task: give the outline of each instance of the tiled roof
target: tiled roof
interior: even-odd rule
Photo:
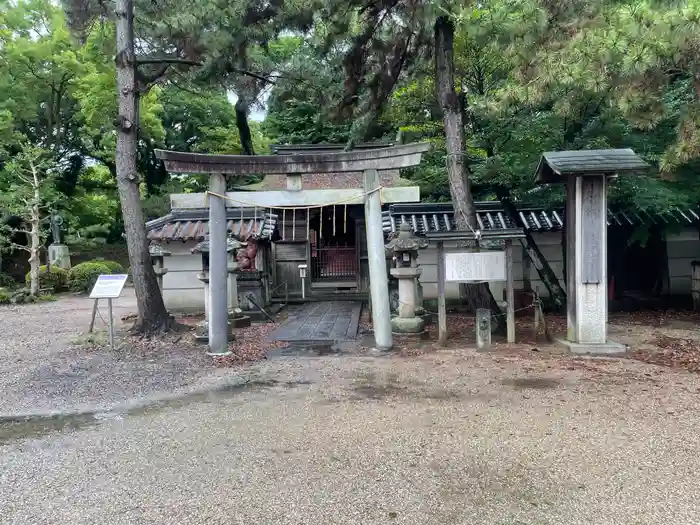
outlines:
[[[504,211],[499,202],[475,202],[478,225],[480,230],[492,230],[518,228],[536,232],[555,231],[561,230],[564,225],[564,210],[549,210],[528,206],[519,207],[517,221],[513,221]],[[383,212],[383,228],[385,233],[395,232],[403,221],[409,222],[417,233],[456,230],[452,203],[419,203],[417,204],[398,204],[390,206],[388,211]],[[608,210],[607,222],[609,226],[656,224],[692,224],[700,221],[700,210],[674,208],[664,213],[657,214],[642,211],[626,212]]]
[[[148,240],[165,242],[180,241],[196,241],[201,242],[209,232],[207,209],[174,209],[165,216],[146,223]],[[227,208],[227,227],[230,234],[237,239],[244,241],[251,239],[270,239],[276,226],[277,215],[253,209]]]
[[[389,211],[383,212],[383,228],[385,232],[396,232],[401,222],[409,222],[417,233],[426,233],[440,231],[450,231],[458,229],[454,221],[454,212],[451,203],[434,204],[430,203],[417,203],[419,204],[391,205]],[[498,208],[490,205],[494,203],[478,203],[477,214],[477,220],[481,230],[496,229],[506,229],[517,227],[498,205]]]

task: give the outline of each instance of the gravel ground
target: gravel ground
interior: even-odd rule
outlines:
[[[142,347],[135,351],[123,348],[112,351],[106,346],[99,348],[85,346],[85,342],[92,312],[93,301],[86,297],[64,296],[59,301],[17,306],[0,306],[0,414],[13,414],[27,412],[43,412],[63,409],[78,410],[88,406],[109,406],[126,400],[168,392],[196,383],[202,375],[212,375],[211,362],[205,358],[202,351],[192,352],[177,348],[149,352]],[[119,328],[129,327],[121,322],[122,316],[135,312],[136,306],[132,289],[125,289],[121,298],[114,301],[114,318]],[[99,338],[106,339],[107,304],[102,301],[96,324]]]
[[[322,524],[591,524],[696,524],[700,522],[700,435],[697,430],[700,383],[698,376],[628,360],[577,359],[534,352],[488,353],[453,350],[417,357],[364,357],[278,358],[247,367],[247,385],[120,415],[15,425],[0,442],[0,523],[7,524]]]

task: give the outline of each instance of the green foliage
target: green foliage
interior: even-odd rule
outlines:
[[[10,275],[0,272],[0,288],[5,290],[14,288],[18,286],[18,283]]]
[[[197,175],[169,177],[153,153],[156,148],[198,152],[238,154],[243,152],[232,94],[245,103],[247,113],[260,107],[268,92],[265,123],[249,122],[254,152],[267,153],[270,143],[346,143],[358,134],[391,140],[400,132],[404,142],[429,141],[434,147],[419,166],[401,174],[420,186],[423,200],[448,201],[442,109],[436,102],[431,28],[437,14],[447,13],[455,20],[455,82],[463,109],[470,177],[476,199],[493,199],[505,193],[514,199],[550,206],[562,205],[562,187],[538,187],[532,177],[541,153],[548,150],[631,147],[658,169],[647,176],[620,178],[610,188],[610,202],[618,208],[657,211],[700,203],[700,54],[700,4],[696,2],[542,2],[535,0],[501,0],[475,4],[444,1],[429,3],[400,0],[376,9],[372,1],[297,0],[266,9],[267,2],[237,2],[226,4],[138,1],[136,34],[154,56],[160,53],[197,60],[203,67],[172,65],[158,81],[143,84],[139,110],[138,168],[145,212],[150,219],[169,212],[169,193],[205,191],[207,180]],[[104,9],[97,2],[85,1],[72,19],[83,17],[81,40],[71,37],[63,11],[51,0],[0,0],[0,214],[20,216],[28,188],[18,176],[28,145],[41,160],[42,184],[42,242],[47,239],[46,215],[58,211],[64,219],[65,242],[102,243],[120,240],[123,229],[114,176],[116,95],[114,23],[108,18],[89,24]],[[404,51],[396,86],[388,74],[394,53]],[[2,241],[17,248],[27,243],[22,233],[5,231]],[[259,176],[231,180],[231,186],[254,183]],[[139,68],[145,77],[163,67],[155,64]],[[15,230],[26,229],[20,220]]]
[[[4,288],[0,288],[0,305],[7,304],[11,303],[11,290],[6,289]]]
[[[72,292],[81,293],[88,293],[93,287],[100,274],[107,274],[111,273],[109,267],[99,261],[81,263],[71,268],[68,275],[68,282],[69,288]]]
[[[109,269],[109,273],[114,274],[123,274],[124,270],[123,266],[119,263],[115,261],[105,260],[96,260],[98,261],[93,261],[101,264],[105,266]]]
[[[56,293],[66,289],[68,281],[68,271],[62,268],[52,265],[49,272],[46,266],[42,265],[39,269],[39,289],[49,289]],[[29,286],[31,279],[31,274],[27,273],[25,277],[25,281]]]
[[[341,53],[332,51],[324,55],[319,53],[312,42],[305,42],[299,38],[287,40],[285,67],[280,79],[271,90],[267,105],[267,114],[263,127],[264,132],[279,144],[289,144],[346,143],[349,138],[352,121],[338,118],[337,111],[339,102],[342,97],[343,75]]]
[[[29,288],[21,288],[19,289],[13,290],[10,294],[9,302],[13,304],[18,304],[33,303],[37,301],[39,297],[31,295]]]

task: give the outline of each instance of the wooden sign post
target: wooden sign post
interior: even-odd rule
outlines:
[[[522,230],[516,229],[496,231],[486,231],[481,233],[480,238],[491,240],[500,240],[505,242],[505,249],[498,251],[469,252],[465,251],[445,251],[444,242],[449,241],[455,241],[476,240],[476,235],[472,232],[437,232],[425,235],[430,239],[435,240],[437,245],[438,312],[438,343],[444,347],[447,339],[446,302],[445,296],[446,290],[446,282],[469,283],[506,281],[507,317],[507,341],[511,343],[515,342],[514,289],[513,254],[513,239],[524,237]]]

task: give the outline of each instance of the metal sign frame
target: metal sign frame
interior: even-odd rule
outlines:
[[[90,298],[94,300],[92,315],[89,332],[92,332],[98,308],[98,303],[100,299],[107,299],[108,307],[109,342],[112,349],[114,348],[114,333],[113,310],[112,300],[118,298],[121,294],[128,278],[128,274],[100,274],[90,294]]]

